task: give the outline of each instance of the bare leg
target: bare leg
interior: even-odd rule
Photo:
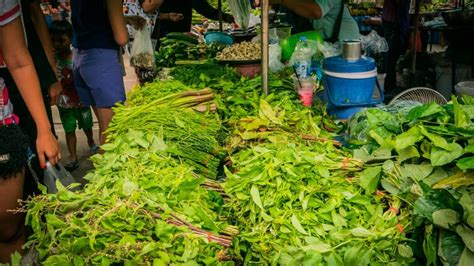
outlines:
[[[112,120],[114,113],[112,109],[110,108],[97,108],[99,124],[99,142],[101,145],[105,143],[107,137],[105,133],[111,120]]]
[[[95,145],[95,143],[93,137],[93,130],[91,129],[87,130],[83,130],[87,138],[88,146],[91,147]]]
[[[24,214],[15,214],[8,211],[16,209],[19,207],[18,200],[23,198],[24,171],[16,176],[4,180],[0,180],[0,193],[1,197],[0,204],[0,263],[10,263],[10,255],[16,252],[23,253],[22,247],[26,240],[24,228]]]
[[[68,148],[69,154],[70,152],[70,157],[71,161],[77,161],[77,153],[76,148],[77,144],[77,140],[75,132],[71,132],[73,133],[66,133],[66,140]]]

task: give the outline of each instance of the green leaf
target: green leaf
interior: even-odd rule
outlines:
[[[428,138],[431,142],[433,146],[444,149],[450,151],[453,149],[453,146],[449,144],[448,143],[445,138],[435,134],[429,133],[424,127],[420,126],[421,130],[421,133]]]
[[[44,265],[56,266],[60,266],[64,265],[65,266],[72,265],[72,263],[68,256],[66,254],[63,254],[59,255],[55,255],[49,256],[46,260],[41,263]]]
[[[251,190],[251,194],[253,201],[259,208],[263,210],[263,205],[261,201],[260,194],[258,188],[254,185],[252,185]]]
[[[409,159],[415,158],[419,158],[420,156],[420,155],[417,148],[415,146],[411,146],[398,151],[399,156],[397,160],[401,163]]]
[[[437,226],[443,229],[449,230],[455,225],[459,223],[460,223],[460,214],[457,212],[451,209],[441,209],[441,210],[434,211],[432,215],[433,223]]]
[[[402,244],[399,244],[398,247],[398,252],[402,257],[407,258],[412,258],[413,256],[413,251],[410,246]]]
[[[410,121],[430,116],[439,113],[444,112],[444,109],[439,105],[435,103],[430,103],[432,104],[427,104],[420,106],[415,107],[411,109],[407,116],[407,120]]]
[[[474,265],[474,252],[473,252],[466,247],[461,255],[461,257],[459,261],[459,266],[470,266]]]
[[[432,225],[429,225],[425,226],[425,236],[423,240],[423,249],[425,256],[427,260],[425,265],[437,265],[438,257],[437,258],[438,238],[438,230],[434,230],[434,226]]]
[[[474,153],[474,144],[471,144],[467,145],[464,149],[464,154],[473,153]]]
[[[459,202],[462,206],[464,210],[464,221],[472,228],[474,228],[474,196],[472,195],[467,191],[463,191],[460,199]]]
[[[326,261],[328,266],[344,266],[344,264],[343,260],[336,252],[332,252],[329,256],[325,256],[325,258],[324,258]]]
[[[464,225],[459,225],[456,227],[456,231],[462,239],[467,248],[468,248],[472,251],[474,251],[474,231],[468,227]]]
[[[433,223],[433,217],[432,215],[435,211],[443,209],[452,209],[458,212],[462,212],[462,206],[458,202],[448,191],[443,189],[437,190],[430,190],[424,194],[424,196],[419,198],[415,201],[414,208],[414,225],[419,226],[427,220],[429,223]]]
[[[366,237],[374,236],[374,233],[362,227],[358,227],[350,230],[351,234],[355,237],[368,238]]]
[[[302,248],[305,251],[314,251],[320,253],[326,253],[331,251],[332,250],[330,245],[324,243],[320,243],[318,244],[311,244]]]
[[[306,252],[305,256],[304,256],[302,265],[305,266],[309,266],[318,265],[322,260],[322,255],[317,252],[313,251],[310,251]]]
[[[442,149],[437,147],[433,147],[431,153],[431,164],[434,166],[443,166],[452,162],[458,158],[463,155],[463,149],[460,145],[456,143],[452,143],[451,145],[450,143],[451,148],[450,150]]]
[[[468,157],[460,159],[457,163],[456,166],[460,169],[464,171],[465,171],[469,170],[474,169],[474,156],[470,157]]]
[[[412,127],[407,131],[399,135],[395,138],[395,148],[399,154],[401,150],[402,150],[407,148],[413,146],[424,138],[419,127]]]
[[[308,235],[308,234],[302,226],[300,222],[297,217],[293,214],[291,218],[291,222],[294,228],[300,233],[304,235]]]
[[[377,167],[371,167],[366,169],[361,173],[360,182],[360,186],[365,189],[365,193],[369,195],[369,194],[373,194],[377,189],[379,183],[381,171],[383,169],[379,166],[375,166]]]
[[[456,96],[453,96],[452,99],[454,111],[454,115],[455,125],[460,128],[466,128],[471,123],[470,120],[470,116],[465,112],[460,104],[459,104]]]
[[[410,177],[418,181],[420,181],[427,177],[432,173],[434,168],[431,165],[427,164],[415,165],[417,164],[406,164],[401,168],[403,176],[408,177]]]
[[[440,249],[438,255],[446,261],[451,265],[457,265],[460,259],[462,253],[465,247],[461,238],[456,234],[449,231],[443,231],[440,235]]]

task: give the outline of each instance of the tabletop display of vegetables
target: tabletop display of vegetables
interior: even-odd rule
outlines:
[[[72,192],[62,187],[58,181],[59,190],[58,194],[47,194],[34,197],[26,202],[27,216],[27,224],[31,226],[33,233],[30,237],[27,246],[34,246],[38,252],[40,263],[46,265],[114,265],[118,264],[133,265],[226,265],[225,260],[229,260],[227,250],[238,231],[227,223],[222,215],[224,201],[219,193],[204,188],[205,179],[194,174],[191,168],[170,157],[166,151],[171,148],[158,134],[142,135],[134,130],[129,131],[105,146],[106,154],[93,157],[96,169],[85,177],[90,180],[83,190]]]
[[[451,103],[441,106],[434,103],[419,106],[409,109],[404,108],[402,112],[388,112],[376,109],[369,109],[361,116],[353,119],[357,120],[364,119],[362,123],[352,122],[352,136],[367,136],[362,139],[363,146],[354,152],[355,157],[365,160],[372,165],[373,175],[365,177],[362,185],[368,193],[374,193],[379,185],[388,192],[404,201],[403,208],[413,213],[415,253],[427,265],[474,265],[474,203],[474,98],[466,96],[461,99],[453,98]],[[355,142],[361,143],[360,137]]]

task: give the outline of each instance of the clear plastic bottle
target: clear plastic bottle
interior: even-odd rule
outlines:
[[[312,52],[312,50],[305,36],[302,36],[296,45],[293,57],[294,57],[294,67],[296,72],[299,77],[299,78],[304,79],[309,76],[309,71],[311,66]]]

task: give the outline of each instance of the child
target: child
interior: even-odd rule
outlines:
[[[66,136],[66,140],[70,157],[70,161],[64,165],[65,168],[72,171],[78,167],[78,159],[76,151],[76,145],[77,141],[75,131],[77,126],[85,132],[91,153],[95,153],[98,148],[95,144],[93,137],[92,126],[93,128],[92,113],[90,107],[83,107],[81,103],[77,92],[74,85],[72,65],[72,52],[71,48],[72,26],[66,21],[53,21],[50,28],[50,33],[55,53],[58,74],[63,90],[60,95],[57,105],[62,123]]]
[[[27,158],[26,152],[29,140],[16,125],[19,121],[13,114],[13,108],[8,96],[8,92],[0,76],[0,193],[1,197],[0,204],[0,263],[10,263],[10,254],[16,251],[21,252],[21,248],[26,240],[23,223],[24,215],[7,211],[18,208],[18,202],[23,196],[24,172]],[[41,92],[38,78],[31,58],[26,47],[20,15],[20,6],[18,0],[0,0],[0,67],[7,66],[36,124],[38,136],[36,144],[41,167],[45,167],[46,159],[53,165],[60,159],[59,146],[51,131],[51,127],[48,120]]]

